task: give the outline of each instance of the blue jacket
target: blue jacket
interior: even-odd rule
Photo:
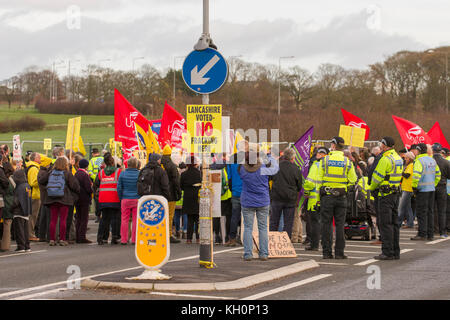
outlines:
[[[118,182],[117,189],[118,195],[120,199],[139,199],[140,197],[137,192],[137,185],[139,170],[134,168],[127,168],[120,176]]]
[[[242,165],[239,168],[239,174],[242,180],[241,206],[245,208],[255,208],[264,207],[270,205],[269,182],[269,176],[275,175],[278,172],[279,168],[278,162],[269,155],[269,159],[271,164],[268,168],[264,163],[258,168]]]
[[[229,182],[231,186],[232,196],[235,197],[239,198],[241,197],[242,187],[242,180],[238,172],[238,168],[239,164],[228,164],[227,167],[227,171]]]

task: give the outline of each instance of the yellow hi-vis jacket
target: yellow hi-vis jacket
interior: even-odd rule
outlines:
[[[365,196],[366,200],[367,198],[367,196],[370,190],[370,186],[368,182],[368,177],[366,176],[362,176],[358,181],[358,185],[361,186],[362,191]],[[374,198],[372,194],[370,194],[370,200],[374,200]]]
[[[391,149],[384,152],[382,157],[378,163],[376,167],[372,176],[372,181],[370,186],[370,190],[373,191],[380,188],[381,186],[400,187],[401,182],[402,178],[403,166],[403,162],[402,158],[398,155],[394,149]],[[394,192],[392,191],[385,193],[379,191],[378,196],[385,196]]]
[[[435,160],[427,154],[421,154],[415,157],[413,169],[413,176],[412,185],[413,189],[417,188],[420,192],[430,192],[435,191],[435,187],[439,182],[441,178],[441,172]]]
[[[350,160],[346,157],[344,155],[343,151],[331,151],[326,157],[322,158],[319,168],[319,172],[318,177],[319,185],[317,186],[318,190],[323,186],[333,188],[339,188],[347,190],[348,185],[353,185],[357,182],[357,177],[354,166]]]
[[[221,201],[224,201],[230,199],[232,196],[231,192],[229,188],[229,182],[227,172],[225,168],[223,168],[222,171],[222,189],[223,189],[227,190],[221,195]]]
[[[308,196],[307,209],[309,211],[316,211],[315,208],[316,204],[320,201],[320,195],[319,190],[317,187],[320,183],[319,178],[319,174],[320,160],[317,160],[312,163],[307,177],[303,186],[305,194]]]
[[[90,159],[88,169],[89,175],[93,181],[94,181],[99,171],[101,165],[104,159],[103,157],[98,156]]]

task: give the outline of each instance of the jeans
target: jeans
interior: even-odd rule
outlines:
[[[295,211],[295,206],[290,206],[285,203],[273,200],[271,205],[270,224],[270,231],[279,231],[280,218],[283,214],[283,227],[282,231],[286,231],[290,239],[292,233],[293,223]]]
[[[175,228],[177,232],[181,230],[181,224],[182,224],[182,231],[185,232],[187,231],[187,214],[182,214],[182,210],[180,209],[176,209],[175,212],[174,218]],[[182,223],[179,223],[181,222],[182,219]]]
[[[244,258],[249,258],[253,257],[253,238],[252,234],[253,230],[253,225],[255,214],[257,219],[259,236],[259,257],[263,258],[269,256],[268,247],[268,231],[267,220],[269,213],[269,206],[264,206],[266,207],[248,208],[243,207],[242,211],[244,222],[244,235],[243,239],[244,251]]]
[[[239,197],[235,197],[233,196],[231,200],[232,204],[232,213],[230,226],[229,239],[236,239],[237,233],[237,229],[240,224],[241,218],[241,210],[242,212],[241,206],[240,199]]]
[[[121,237],[121,243],[128,243],[128,228],[129,224],[130,216],[132,217],[131,240],[132,243],[135,243],[136,237],[136,229],[137,211],[138,199],[123,199],[121,202],[121,233],[120,231]]]
[[[411,200],[413,193],[407,191],[403,191],[400,199],[399,210],[399,225],[401,226],[405,218],[407,222],[407,226],[411,228],[414,227],[414,219],[413,212],[411,204]]]

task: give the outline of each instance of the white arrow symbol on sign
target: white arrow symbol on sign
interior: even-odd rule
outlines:
[[[199,66],[195,66],[191,71],[191,85],[203,85],[211,78],[203,78],[206,73],[221,59],[216,55],[214,55],[208,63],[199,71],[197,71]]]

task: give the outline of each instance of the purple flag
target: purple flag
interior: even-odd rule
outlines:
[[[295,158],[294,162],[301,170],[303,181],[304,182],[308,175],[310,158],[310,154],[312,141],[313,130],[313,126],[311,126],[297,141],[292,147],[295,152]],[[303,187],[299,194],[299,207],[301,207],[305,200],[303,196],[304,192]]]

